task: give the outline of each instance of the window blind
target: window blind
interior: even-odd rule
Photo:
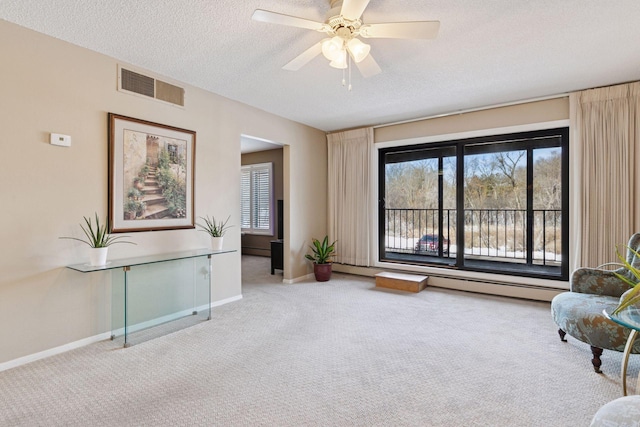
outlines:
[[[241,226],[244,232],[268,234],[273,232],[273,217],[272,213],[273,189],[273,168],[272,163],[263,163],[243,166],[241,172]]]

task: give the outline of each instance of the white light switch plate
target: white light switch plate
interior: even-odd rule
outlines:
[[[50,138],[50,143],[54,145],[63,146],[69,147],[71,144],[71,137],[72,136],[59,134],[51,133]]]

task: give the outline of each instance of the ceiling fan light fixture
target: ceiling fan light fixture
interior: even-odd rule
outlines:
[[[340,69],[346,69],[347,67],[347,51],[343,49],[342,49],[336,57],[331,61],[329,65],[332,67]]]
[[[329,0],[331,10],[326,15],[326,19],[324,23],[312,20],[256,8],[251,18],[256,21],[307,29],[327,34],[326,38],[317,42],[284,66],[283,69],[296,71],[322,53],[332,67],[343,70],[343,85],[346,85],[346,76],[349,76],[349,90],[351,90],[351,75],[352,61],[356,64],[361,75],[366,78],[379,74],[382,70],[370,53],[370,46],[362,42],[359,38],[422,39],[431,39],[436,38],[440,25],[440,21],[422,21],[388,22],[369,24],[363,24],[361,17],[371,0]]]
[[[370,51],[370,45],[366,44],[362,42],[356,38],[352,38],[347,44],[347,48],[355,62],[358,63],[366,58]]]
[[[343,51],[344,41],[341,37],[336,36],[334,37],[325,39],[322,43],[322,53],[328,60],[333,61],[339,58]]]

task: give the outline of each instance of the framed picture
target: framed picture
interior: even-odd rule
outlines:
[[[109,145],[109,213],[110,233],[194,228],[194,177],[196,132],[109,113],[108,117]]]

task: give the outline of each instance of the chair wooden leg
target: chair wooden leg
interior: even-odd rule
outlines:
[[[566,342],[568,341],[565,338],[566,332],[561,329],[558,329],[558,333],[560,337],[561,341]]]
[[[592,363],[594,367],[595,372],[597,373],[601,373],[603,372],[599,369],[602,363],[600,357],[603,353],[603,349],[597,347],[591,346],[592,355],[593,355]]]

